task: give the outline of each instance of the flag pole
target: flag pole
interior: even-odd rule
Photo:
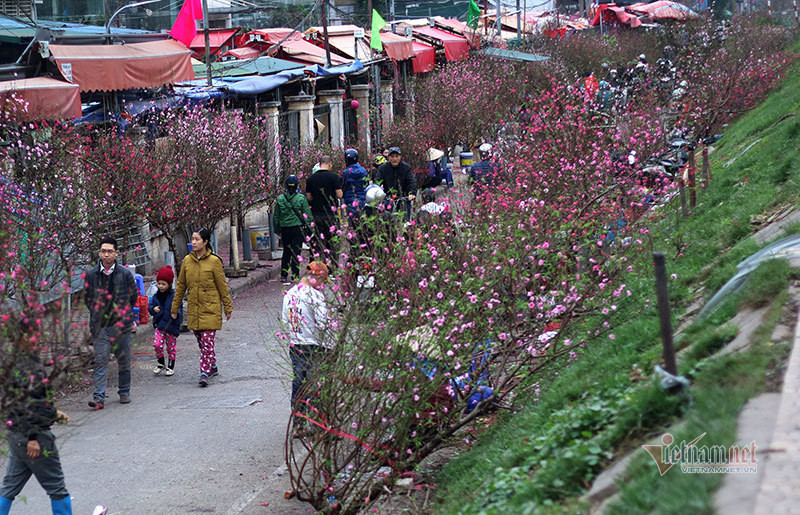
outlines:
[[[202,0],[204,34],[206,67],[207,85],[209,88],[212,84],[212,79],[210,55],[210,38],[209,33],[208,10],[207,0]]]

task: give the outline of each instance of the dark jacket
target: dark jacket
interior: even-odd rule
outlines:
[[[287,192],[277,197],[273,221],[275,231],[279,231],[283,228],[290,227],[297,227],[310,225],[312,220],[312,216],[308,202],[304,194],[297,192],[290,194]],[[301,220],[298,216],[298,212],[301,216],[306,215],[306,218]]]
[[[46,377],[45,371],[38,357],[22,354],[16,362],[6,387],[11,395],[18,396],[20,402],[9,411],[9,418],[11,425],[7,428],[11,431],[28,436],[28,440],[35,440],[38,434],[50,428],[57,418],[57,411],[52,403],[53,393],[42,380]]]
[[[109,277],[99,271],[99,263],[86,272],[85,287],[85,302],[90,312],[90,328],[92,335],[96,335],[100,328],[111,327],[120,322],[124,333],[132,330],[134,321],[132,308],[136,305],[139,293],[133,274],[123,265],[115,263],[114,271]]]
[[[387,162],[379,167],[375,182],[381,185],[388,197],[395,194],[401,197],[411,194],[416,194],[416,180],[413,171],[408,163],[401,161],[397,168],[392,167],[391,163]]]
[[[354,202],[358,201],[359,207],[363,207],[365,200],[365,191],[369,181],[368,175],[366,169],[358,163],[346,167],[342,174],[342,179],[343,201],[348,208],[353,207]]]
[[[180,329],[182,318],[182,306],[179,310],[177,319],[173,319],[170,312],[174,296],[174,291],[171,287],[167,293],[156,292],[151,299],[148,310],[152,318],[154,328],[173,335],[177,337],[180,335]],[[159,313],[154,311],[155,306],[161,308]]]

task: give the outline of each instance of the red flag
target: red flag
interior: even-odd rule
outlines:
[[[196,35],[197,31],[195,20],[203,20],[203,14],[201,0],[185,0],[181,9],[170,32],[171,37],[181,42],[188,47]]]

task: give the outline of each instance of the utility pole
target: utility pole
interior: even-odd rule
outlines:
[[[390,21],[395,21],[395,0],[390,0]]]
[[[501,4],[500,0],[496,0],[496,24],[497,34],[498,40],[502,41],[501,30]]]
[[[521,40],[521,19],[520,4],[520,0],[516,0],[517,22],[517,37],[519,43]]]
[[[212,79],[210,55],[210,41],[209,30],[208,7],[207,0],[202,0],[203,20],[204,34],[206,67],[207,83],[209,87],[212,85]]]
[[[321,14],[323,29],[324,42],[324,46],[326,54],[326,67],[331,67],[331,59],[328,32],[327,8],[328,0],[324,0],[321,4]]]

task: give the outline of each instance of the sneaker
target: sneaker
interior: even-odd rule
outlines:
[[[209,379],[207,374],[203,373],[202,372],[199,381],[199,386],[202,387],[207,387],[209,383]]]
[[[165,376],[170,376],[174,375],[175,360],[169,360],[167,366]]]
[[[210,372],[208,375],[209,378],[214,377],[219,375],[219,371],[217,367],[215,366],[213,367],[212,367]]]
[[[284,283],[288,282],[289,281],[287,276],[281,276],[280,279],[281,282]]]
[[[170,376],[174,375],[174,368],[166,368],[165,376]]]
[[[127,404],[131,403],[131,399],[130,394],[120,394],[120,403],[123,404]]]
[[[153,373],[156,375],[160,374],[164,369],[165,371],[165,367],[163,363],[158,363],[153,370]]]
[[[92,408],[96,411],[98,410],[102,410],[104,407],[104,402],[96,398],[94,398],[88,402],[88,406]]]

